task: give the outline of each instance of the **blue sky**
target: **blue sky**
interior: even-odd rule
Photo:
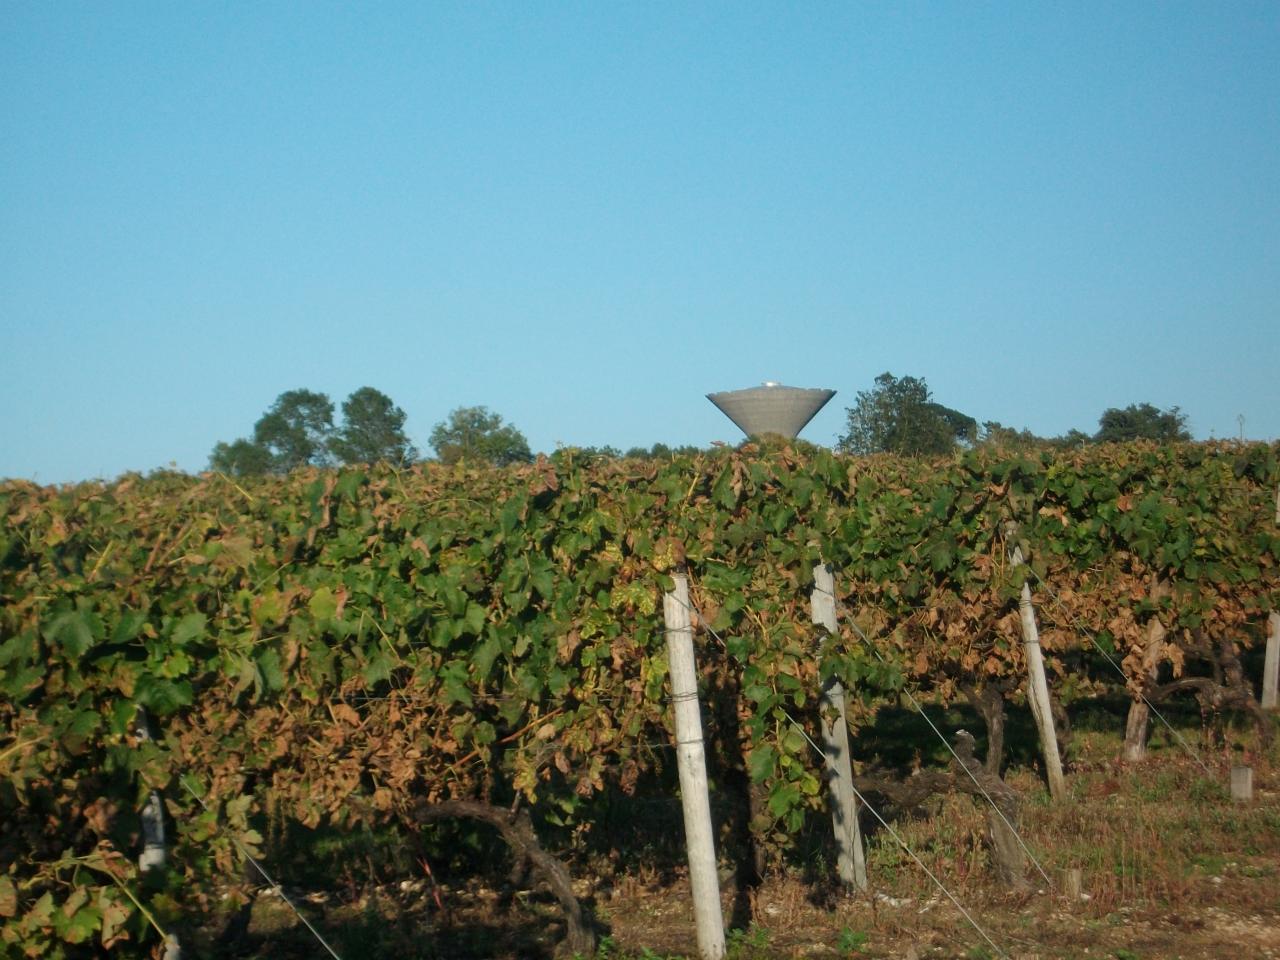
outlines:
[[[1268,3],[748,4],[326,4],[14,3],[0,5],[0,472],[56,483],[161,466],[202,469],[214,442],[242,437],[281,391],[304,386],[340,400],[367,383],[401,404],[418,445],[455,406],[485,404],[516,424],[539,451],[565,444],[626,446],[739,439],[703,394],[773,380],[840,391],[804,436],[832,444],[856,395],[884,371],[927,378],[937,400],[974,416],[1049,434],[1094,429],[1102,409],[1137,402],[1182,406],[1196,437],[1248,436],[1280,435],[1280,4]]]

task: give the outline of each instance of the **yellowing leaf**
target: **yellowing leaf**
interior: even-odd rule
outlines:
[[[325,620],[332,619],[336,615],[338,604],[333,592],[327,587],[320,587],[313,592],[308,604],[308,608],[313,617],[319,620]]]

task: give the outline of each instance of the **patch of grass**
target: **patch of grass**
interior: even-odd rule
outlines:
[[[753,923],[748,930],[736,929],[730,930],[726,936],[726,957],[730,960],[747,960],[758,957],[764,958],[769,956],[768,950],[771,937],[769,930]]]
[[[842,954],[848,956],[864,952],[870,938],[868,933],[858,930],[856,931],[846,925],[841,931],[836,943],[837,950]]]
[[[1220,874],[1228,863],[1227,858],[1218,854],[1202,853],[1197,853],[1189,856],[1189,862],[1200,871],[1210,874]]]
[[[1135,778],[1131,781],[1132,795],[1139,801],[1145,803],[1168,803],[1178,798],[1179,780],[1176,770],[1166,768],[1155,771],[1152,775],[1141,778]]]

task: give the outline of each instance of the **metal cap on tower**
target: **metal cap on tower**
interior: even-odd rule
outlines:
[[[741,429],[747,436],[773,434],[793,439],[835,394],[835,390],[788,387],[774,381],[766,381],[760,387],[707,394],[707,398]]]

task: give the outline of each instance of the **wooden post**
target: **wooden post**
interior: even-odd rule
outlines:
[[[832,678],[823,685],[821,700],[821,731],[833,826],[838,851],[837,860],[838,875],[843,883],[865,891],[868,886],[865,858],[858,818],[858,800],[854,789],[844,690],[839,680]],[[811,617],[814,624],[821,626],[832,636],[838,635],[833,574],[826,564],[813,567],[815,586],[811,594]]]
[[[1066,788],[1058,747],[1034,608],[1028,583],[1024,582],[1021,592],[1019,607],[1028,673],[1028,699],[1039,732],[1050,792],[1053,799],[1059,801],[1066,799]],[[1015,547],[1012,556],[1014,566],[1022,565],[1024,561],[1020,548]]]
[[[1060,878],[1060,888],[1064,896],[1071,901],[1080,901],[1083,897],[1083,869],[1078,868],[1066,868],[1061,871]]]
[[[698,946],[702,960],[720,960],[725,954],[725,940],[710,808],[691,625],[687,577],[675,574],[674,590],[664,595],[664,610],[673,706],[678,768]]]
[[[1252,773],[1252,767],[1241,765],[1232,765],[1230,779],[1230,789],[1232,800],[1239,802],[1246,802],[1251,801],[1253,796]]]
[[[1268,616],[1268,633],[1263,674],[1261,706],[1264,710],[1277,710],[1277,690],[1280,679],[1280,612],[1273,611]]]

